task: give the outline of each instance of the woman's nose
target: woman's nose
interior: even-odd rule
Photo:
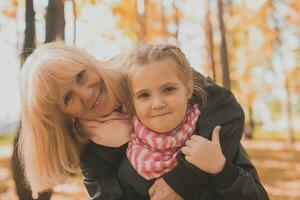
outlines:
[[[154,97],[153,100],[152,105],[152,109],[160,109],[164,107],[166,105],[164,101],[161,97]]]
[[[95,90],[91,87],[78,87],[78,89],[76,91],[77,94],[83,102],[87,103],[88,102],[91,100],[92,100],[93,96],[93,90]]]

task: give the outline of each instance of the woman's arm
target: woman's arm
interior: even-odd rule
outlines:
[[[118,148],[114,148],[102,146],[90,141],[87,145],[81,156],[80,165],[81,171],[83,175],[84,179],[84,183],[87,189],[89,195],[89,199],[94,200],[125,200],[122,190],[117,179],[117,170],[120,162],[125,153],[127,146],[126,144]]]
[[[233,161],[226,160],[223,170],[216,175],[212,175],[200,170],[187,162],[181,155],[179,162],[175,169],[167,174],[163,177],[167,184],[167,186],[154,184],[158,190],[162,190],[169,191],[163,188],[171,187],[170,194],[175,191],[186,200],[201,199],[208,199],[212,195],[217,195],[217,199],[241,199],[245,200],[250,199],[264,200],[269,199],[267,193],[261,184],[255,168],[251,163],[247,155],[242,146],[240,146]],[[168,197],[167,192],[164,192],[166,197]],[[160,198],[154,197],[157,199],[163,199],[165,198]]]
[[[117,171],[121,161],[125,154],[128,140],[131,129],[127,114],[117,112],[113,112],[108,116],[104,118],[99,118],[91,121],[79,120],[80,127],[90,136],[90,140],[81,155],[80,166],[84,179],[84,183],[92,200],[116,200],[125,199],[117,177]]]
[[[225,165],[223,171],[216,175],[212,175],[211,179],[212,179],[214,185],[217,190],[218,195],[220,199],[225,200],[229,200],[233,198],[236,199],[246,199],[268,200],[269,198],[267,193],[261,183],[255,168],[251,162],[247,154],[242,145],[240,145],[238,151],[237,156],[233,164],[229,160]]]
[[[268,198],[260,182],[255,170],[242,146],[240,148],[237,155],[238,155],[234,162],[238,169],[231,162],[226,160],[221,150],[219,139],[219,127],[216,127],[213,132],[212,141],[210,141],[200,136],[196,135],[192,136],[192,138],[186,142],[186,146],[182,148],[182,151],[185,155],[185,159],[190,163],[197,167],[198,170],[201,169],[200,172],[205,172],[211,174],[211,178],[214,185],[212,188],[216,188],[218,198],[225,199],[231,199],[234,197],[238,199],[264,199]],[[256,185],[261,188],[252,187],[251,186]],[[257,189],[262,191],[260,193],[256,191]],[[238,174],[238,177],[235,176]]]

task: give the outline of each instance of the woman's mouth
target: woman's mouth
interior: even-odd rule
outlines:
[[[100,91],[99,92],[96,100],[92,107],[89,109],[92,109],[96,107],[100,102],[102,97],[102,90],[100,86]]]

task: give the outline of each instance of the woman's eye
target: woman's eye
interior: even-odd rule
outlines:
[[[168,94],[169,94],[175,91],[177,89],[174,87],[168,87],[163,89],[163,93]]]
[[[86,71],[87,70],[83,70],[77,74],[76,77],[76,82],[77,84],[80,83],[80,82],[82,79]]]
[[[69,105],[70,102],[72,97],[72,93],[67,93],[64,97],[64,103],[66,106]]]

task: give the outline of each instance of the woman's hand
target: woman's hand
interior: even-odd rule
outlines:
[[[98,118],[94,120],[84,120],[80,119],[79,122],[80,126],[88,133],[91,140],[98,144],[114,147],[118,147],[122,145],[128,141],[129,140],[129,136],[132,130],[132,127],[129,119],[128,114],[126,114],[118,112],[112,112],[110,115],[102,118]]]
[[[183,198],[179,195],[165,182],[163,178],[160,178],[156,180],[149,190],[150,199],[153,200],[183,200]]]
[[[221,128],[220,126],[216,126],[213,131],[212,137],[212,141],[208,140],[205,138],[197,135],[193,135],[187,142],[186,140],[186,146],[182,148],[182,152],[185,156],[185,159],[190,163],[194,165],[203,171],[212,174],[216,174],[222,171],[224,167],[226,159],[225,158],[222,152],[222,151],[219,139],[219,133]]]

